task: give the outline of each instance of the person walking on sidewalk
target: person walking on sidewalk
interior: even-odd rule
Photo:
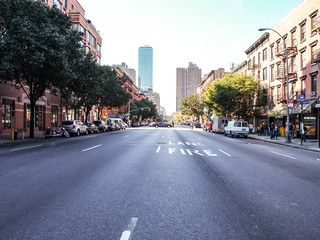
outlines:
[[[270,139],[273,139],[274,137],[274,127],[275,127],[273,122],[271,123],[269,129],[270,127]]]
[[[275,139],[278,139],[279,133],[277,125],[275,125],[274,128],[274,135]]]
[[[302,141],[306,142],[306,135],[305,135],[307,131],[307,129],[304,125],[303,129],[301,129],[301,141]]]

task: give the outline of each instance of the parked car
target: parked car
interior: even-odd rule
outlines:
[[[88,132],[92,134],[95,133],[99,133],[99,127],[93,123],[88,122],[84,124],[88,127]]]
[[[102,120],[96,120],[98,121],[93,121],[93,123],[99,127],[99,131],[104,132],[108,131],[108,127],[106,123]]]
[[[195,123],[195,128],[201,128],[201,124],[198,122]]]
[[[156,128],[161,127],[172,127],[171,124],[168,124],[164,122],[156,122],[155,125]]]
[[[212,130],[212,123],[210,120],[208,123],[204,125],[203,129],[204,131],[208,131],[211,132]]]
[[[65,130],[71,134],[78,136],[81,134],[88,134],[88,128],[82,121],[78,120],[66,120],[61,122],[61,127],[65,128]]]
[[[154,127],[155,126],[155,122],[153,122],[149,123],[150,128],[151,127]]]
[[[133,122],[131,126],[134,127],[140,127],[140,123],[138,122]]]
[[[235,136],[244,136],[246,139],[249,133],[249,129],[248,124],[246,121],[229,121],[227,126],[225,127],[224,131],[224,135],[226,136],[228,135],[232,137]]]

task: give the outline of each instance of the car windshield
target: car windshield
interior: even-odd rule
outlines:
[[[73,123],[73,121],[62,121],[61,125],[72,125]]]

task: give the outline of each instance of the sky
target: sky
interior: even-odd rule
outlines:
[[[153,46],[153,91],[160,93],[160,104],[165,107],[168,116],[176,111],[176,67],[188,68],[189,62],[193,62],[202,70],[202,76],[217,68],[225,68],[226,72],[230,70],[231,63],[239,64],[247,59],[244,51],[250,47],[263,33],[258,31],[259,28],[271,28],[275,25],[292,9],[298,4],[301,0],[119,0],[115,1],[105,0],[77,0],[85,10],[85,18],[90,19],[102,37],[102,65],[109,65],[126,63],[129,68],[134,68],[138,72],[138,48],[145,45]]]

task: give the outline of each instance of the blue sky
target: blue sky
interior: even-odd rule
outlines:
[[[247,58],[243,52],[263,34],[257,28],[266,27],[272,27],[301,1],[299,0],[185,0],[125,0],[117,1],[95,0],[78,0],[86,12],[86,18],[91,20],[99,31],[103,39],[102,52],[102,64],[109,65],[125,62],[131,68],[135,68],[138,74],[138,47],[145,45],[153,46],[154,56],[154,74],[153,78],[154,90],[160,93],[161,105],[165,107],[168,115],[175,111],[175,101],[176,67],[187,67],[189,62],[196,63],[202,70],[203,75],[208,73],[212,70],[219,68],[229,69],[232,62],[238,64]]]

